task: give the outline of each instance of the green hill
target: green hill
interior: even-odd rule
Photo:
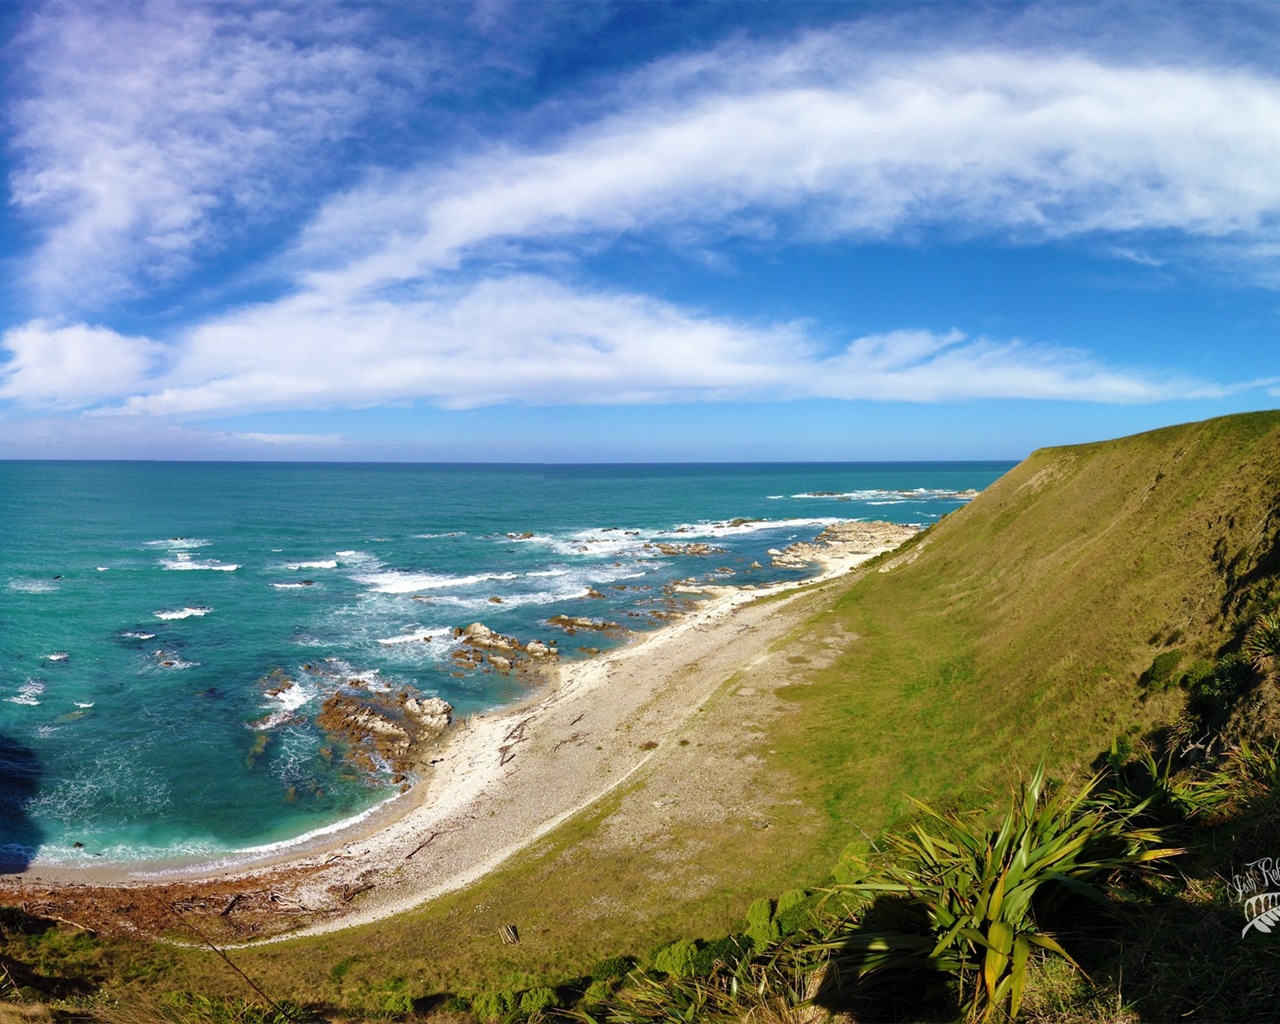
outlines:
[[[871,833],[905,808],[904,792],[952,805],[982,803],[991,788],[1044,760],[1057,771],[1088,762],[1119,735],[1146,731],[1179,715],[1181,694],[1140,702],[1137,681],[1161,652],[1181,650],[1188,662],[1229,648],[1276,589],[1280,564],[1280,413],[1266,412],[1217,419],[1100,443],[1038,450],[972,502],[935,525],[906,551],[847,589],[812,625],[811,639],[833,630],[857,636],[839,659],[789,695],[805,707],[799,726],[772,740],[786,751],[788,762],[826,804],[837,839],[850,839],[850,821]]]

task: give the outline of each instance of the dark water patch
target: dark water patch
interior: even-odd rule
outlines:
[[[6,736],[0,735],[0,869],[10,872],[23,872],[44,840],[43,829],[29,816],[28,807],[38,794],[43,771],[39,759],[32,749]]]

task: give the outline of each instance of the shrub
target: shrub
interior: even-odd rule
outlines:
[[[752,903],[747,912],[746,919],[747,926],[745,933],[757,950],[761,950],[780,937],[780,930],[774,918],[774,903],[766,898],[761,898]]]
[[[1280,655],[1280,613],[1272,612],[1258,616],[1248,632],[1243,643],[1243,652],[1257,669],[1261,671],[1273,664]]]
[[[634,960],[628,957],[616,956],[600,960],[591,967],[589,974],[593,979],[604,980],[618,980],[625,978],[634,965]]]
[[[783,893],[779,898],[774,920],[782,937],[790,937],[812,926],[814,922],[814,913],[821,900],[821,894],[808,892],[802,889],[794,889]]]
[[[726,936],[711,942],[700,945],[693,960],[692,969],[693,976],[704,978],[709,977],[722,967],[733,968],[750,952],[749,939],[746,944],[738,936]]]
[[[1139,685],[1151,692],[1161,692],[1171,688],[1175,681],[1174,673],[1182,660],[1184,653],[1180,650],[1170,650],[1157,655],[1153,660],[1150,666],[1139,679]]]
[[[658,951],[653,960],[653,966],[655,970],[673,977],[692,977],[695,973],[695,962],[698,952],[696,943],[689,939],[682,939],[672,943]]]
[[[489,991],[478,994],[471,1002],[471,1011],[480,1021],[499,1021],[513,1014],[519,1007],[519,1001],[516,995],[510,991]]]
[[[519,1010],[522,1015],[530,1016],[558,1006],[559,1000],[555,990],[548,987],[535,987],[523,993],[519,1003]]]
[[[613,995],[613,984],[607,979],[597,979],[590,983],[583,994],[582,1003],[589,1005],[597,1005],[605,1002]]]
[[[1241,654],[1231,654],[1217,662],[1209,674],[1193,681],[1188,679],[1190,695],[1189,706],[1191,711],[1205,721],[1216,715],[1229,713],[1239,697],[1251,689],[1258,679],[1255,669],[1249,660]]]

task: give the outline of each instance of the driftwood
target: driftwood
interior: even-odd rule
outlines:
[[[277,891],[272,890],[267,893],[267,898],[270,903],[278,905],[281,908],[290,912],[313,912],[307,907],[298,901]]]
[[[503,943],[509,945],[519,944],[519,938],[517,929],[515,925],[505,925],[500,927],[499,932]]]
[[[553,749],[553,753],[558,751],[561,746],[572,743],[580,743],[584,738],[584,734],[578,732],[574,732],[569,736],[559,741]]]
[[[357,895],[374,888],[373,882],[368,882],[353,887],[347,885],[343,885],[341,890],[340,897],[341,902],[348,903]]]
[[[429,837],[408,853],[405,856],[404,860],[409,860],[422,850],[429,846],[440,833],[437,831],[431,833]]]
[[[70,926],[85,932],[91,936],[96,936],[97,932],[93,929],[79,923],[66,918],[51,914],[41,915],[48,919]]]
[[[229,900],[220,912],[218,916],[225,917],[230,914],[233,909],[242,898],[243,893],[235,893]]]

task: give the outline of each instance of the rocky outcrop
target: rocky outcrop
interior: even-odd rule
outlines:
[[[559,614],[547,619],[548,623],[561,629],[574,636],[579,630],[597,631],[612,635],[620,635],[627,632],[626,628],[615,622],[605,620]]]
[[[833,524],[825,528],[812,543],[801,542],[795,543],[782,550],[770,549],[772,564],[781,568],[804,569],[813,563],[835,554],[872,555],[894,549],[918,532],[916,527],[877,521],[867,522],[849,522]]]
[[[714,547],[704,542],[675,543],[665,542],[645,542],[644,548],[654,550],[665,556],[701,556],[724,553],[724,549]]]
[[[362,770],[374,772],[384,765],[391,771],[395,780],[407,785],[407,777],[422,763],[424,748],[444,733],[452,718],[452,707],[439,697],[422,698],[405,689],[397,694],[383,694],[338,692],[325,699],[315,723],[331,737],[347,746],[347,759]]]
[[[501,634],[480,622],[475,622],[464,628],[455,628],[454,635],[461,646],[451,656],[462,668],[471,667],[482,668],[487,666],[502,672],[516,670],[531,663],[546,662],[558,658],[558,652],[555,646],[538,640],[531,640],[525,643],[514,637]]]

